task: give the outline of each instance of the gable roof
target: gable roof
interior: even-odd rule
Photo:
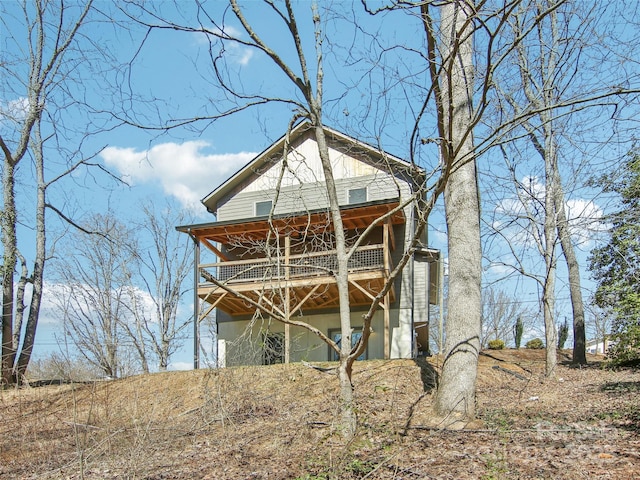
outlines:
[[[225,198],[234,191],[247,183],[261,171],[266,164],[272,160],[275,154],[282,151],[288,136],[284,135],[282,137],[254,158],[201,200],[209,212],[216,213],[220,200]],[[342,144],[357,147],[363,154],[360,159],[381,169],[382,163],[395,174],[407,179],[417,173],[422,174],[422,170],[403,160],[328,127],[323,127],[326,136],[330,144]],[[312,125],[307,122],[302,122],[294,127],[289,134],[288,141],[290,145],[295,145],[299,140],[309,137],[315,137]]]

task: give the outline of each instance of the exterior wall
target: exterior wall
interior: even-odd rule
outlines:
[[[428,312],[427,290],[428,280],[428,267],[411,260],[394,284],[396,301],[391,305],[390,324],[391,358],[410,358],[414,353],[414,323],[426,319]],[[327,208],[328,204],[322,169],[318,156],[316,142],[308,138],[300,143],[288,157],[288,170],[283,174],[275,214],[282,214]],[[396,198],[405,199],[411,194],[407,183],[367,163],[335,149],[329,149],[341,206],[349,204],[348,191],[354,188],[367,187],[367,202]],[[274,199],[276,186],[281,173],[281,161],[276,161],[263,170],[256,173],[252,180],[229,194],[227,198],[218,201],[217,218],[219,222],[254,218],[256,202]],[[249,334],[244,333],[251,321],[247,320],[232,320],[224,315],[220,315],[219,338],[226,341],[226,365],[262,363],[261,331],[284,332],[284,326],[278,322],[255,324]],[[328,347],[313,334],[299,328],[291,327],[291,361],[327,361],[329,357]],[[396,248],[392,253],[393,266],[398,264],[412,233],[410,226],[413,221],[412,206],[404,208],[407,225],[394,225]],[[378,310],[373,321],[373,333],[368,347],[367,358],[384,358],[383,344],[384,338],[383,312]],[[328,334],[330,329],[339,328],[338,313],[308,315],[304,319]],[[353,326],[361,324],[361,312],[353,311],[352,316]]]
[[[429,285],[429,263],[417,255],[406,264],[401,276],[396,282],[394,286],[396,290],[396,302],[394,307],[398,312],[397,326],[391,332],[391,358],[410,358],[417,354],[414,331],[415,325],[420,322],[428,322],[429,306],[427,285]],[[405,211],[406,225],[395,226],[395,236],[397,240],[396,249],[392,255],[393,265],[397,265],[409,245],[413,232],[411,226],[413,222],[412,206],[406,206]]]
[[[295,212],[308,211],[327,208],[328,203],[325,182],[283,187],[280,190],[274,214],[283,214]],[[335,180],[340,205],[349,205],[348,190],[356,188],[367,188],[367,201],[373,201],[396,198],[401,195],[391,177],[381,173],[380,174]],[[277,191],[273,188],[256,191],[250,190],[242,191],[219,207],[217,220],[222,221],[245,219],[255,216],[255,203],[261,201],[274,200]],[[408,187],[401,194],[408,195]]]
[[[417,256],[408,262],[401,276],[394,284],[396,301],[391,305],[390,318],[390,326],[391,358],[410,358],[417,353],[414,343],[414,326],[418,323],[428,321],[428,302],[429,264],[424,257]],[[236,321],[220,311],[220,338],[225,339],[229,350],[226,364],[249,363],[262,363],[262,351],[255,351],[255,345],[260,343],[255,335],[261,330],[267,329],[267,325],[256,326],[252,341],[234,342],[236,338],[241,337],[250,321]],[[315,335],[292,327],[292,342],[291,361],[324,361],[328,359],[326,347]],[[383,345],[383,312],[378,311],[374,320],[380,324],[374,326],[374,331],[379,332],[374,335],[369,346],[368,358],[384,358]],[[410,221],[408,225],[394,225],[394,235],[396,239],[396,248],[392,253],[393,266],[399,262],[411,235]],[[339,328],[338,313],[308,315],[305,320],[320,328],[327,334],[330,328]],[[268,328],[273,332],[284,331],[284,327],[275,321]],[[360,321],[361,313],[353,312],[352,316],[355,327]],[[381,243],[381,230],[373,233],[372,239]],[[405,217],[411,219],[410,213]],[[245,352],[242,356],[238,352]]]
[[[249,331],[251,320],[239,320],[219,323],[218,332],[219,340],[224,340],[226,347],[226,358],[224,362],[226,366],[254,364],[262,364],[263,355],[262,336],[263,332],[284,333],[284,324],[276,321],[257,321]],[[291,344],[290,361],[295,362],[305,361],[320,362],[331,360],[329,347],[319,338],[314,334],[301,327],[291,327]],[[372,331],[366,353],[366,359],[384,358],[383,319],[382,311],[378,311],[374,316],[372,323]],[[304,320],[318,328],[327,335],[332,330],[341,328],[337,314],[318,314],[304,317]],[[361,324],[361,318],[362,312],[351,312],[352,324],[356,330]]]
[[[317,154],[316,142],[307,138],[289,156],[287,162],[288,169],[282,175],[280,192],[274,213],[279,214],[326,208],[328,204],[321,164]],[[348,204],[348,189],[367,187],[367,201],[373,201],[400,197],[408,194],[408,186],[403,182],[396,182],[392,175],[366,163],[334,149],[329,149],[341,206]],[[281,172],[282,163],[278,160],[263,172],[258,172],[251,182],[218,202],[217,221],[225,221],[251,218],[255,216],[255,202],[274,199]]]
[[[608,349],[617,342],[612,342],[608,339],[604,340],[595,340],[587,342],[586,348],[586,352],[590,354],[607,354]]]

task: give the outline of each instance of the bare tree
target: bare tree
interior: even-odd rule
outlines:
[[[167,369],[171,355],[180,347],[180,335],[189,324],[189,318],[179,318],[178,309],[185,292],[183,285],[185,280],[192,270],[193,261],[189,247],[178,236],[174,226],[186,223],[187,216],[185,212],[177,210],[168,203],[159,209],[148,203],[142,207],[143,217],[138,226],[141,231],[147,232],[150,239],[150,245],[146,246],[142,240],[127,248],[139,258],[137,275],[147,297],[153,304],[153,315],[144,315],[136,322],[145,331],[158,362],[158,368],[162,371]]]
[[[90,62],[89,51],[96,52],[104,61],[107,57],[82,32],[93,9],[93,1],[89,0],[79,5],[68,5],[64,2],[38,0],[0,3],[4,46],[0,51],[0,74],[3,96],[0,106],[0,148],[3,160],[2,180],[3,204],[1,217],[3,254],[2,275],[3,292],[2,329],[2,383],[18,382],[26,370],[33,350],[42,300],[47,243],[45,210],[49,209],[66,221],[71,221],[61,208],[54,206],[48,192],[71,174],[91,164],[90,156],[83,156],[79,147],[92,130],[91,119],[84,123],[80,134],[64,119],[80,111],[87,112],[85,101],[90,82],[84,76],[94,63]],[[27,224],[33,231],[22,237],[19,225]],[[65,140],[74,137],[79,141],[75,147],[65,144]],[[24,207],[30,203],[35,205],[33,213],[28,213]],[[29,253],[34,232],[35,236],[34,254]],[[32,288],[31,296],[25,296],[29,284]],[[24,191],[27,202],[20,200]],[[19,262],[21,271],[16,272]]]
[[[612,333],[612,329],[613,319],[605,312],[593,304],[588,310],[590,319],[587,323],[587,327],[592,339],[596,342],[596,350],[594,353],[606,354],[608,341]],[[597,347],[599,343],[603,344],[601,348]]]
[[[142,207],[143,217],[126,226],[112,215],[96,215],[83,225],[83,230],[100,233],[88,234],[79,231],[71,234],[65,255],[56,261],[59,280],[57,287],[61,292],[56,297],[58,309],[62,312],[66,330],[71,340],[85,357],[101,368],[106,375],[114,377],[133,371],[149,372],[151,361],[157,359],[159,370],[166,370],[172,353],[180,346],[180,334],[188,324],[188,319],[180,321],[178,317],[178,307],[183,296],[182,283],[190,271],[191,261],[189,248],[176,238],[175,224],[185,218],[185,214],[171,210],[169,205],[159,213],[148,203]],[[143,230],[149,235],[138,235]],[[135,367],[129,357],[135,358]]]
[[[546,374],[553,377],[556,363],[556,336],[555,319],[556,271],[559,245],[567,266],[569,291],[573,313],[573,362],[586,364],[584,310],[579,266],[576,250],[582,237],[573,224],[568,212],[566,186],[572,184],[580,187],[580,179],[589,177],[584,174],[596,150],[588,145],[604,145],[609,138],[601,133],[607,130],[603,123],[613,126],[616,119],[609,114],[627,101],[612,88],[609,93],[603,85],[632,84],[638,75],[631,75],[623,79],[606,56],[617,58],[617,54],[608,50],[606,26],[609,22],[602,21],[610,14],[608,5],[594,7],[571,2],[535,1],[518,5],[509,21],[511,39],[518,39],[535,24],[535,31],[517,44],[512,62],[518,74],[505,70],[496,79],[502,115],[521,116],[529,110],[532,114],[525,117],[513,132],[511,144],[504,146],[503,154],[512,178],[510,183],[516,187],[520,207],[514,210],[514,224],[524,221],[524,228],[530,229],[532,243],[545,261],[545,269],[540,273],[520,259],[514,269],[536,280],[540,285],[542,310],[544,314],[547,350]],[[535,181],[531,161],[522,141],[529,142],[535,155],[542,160],[543,169],[540,182]],[[600,74],[580,75],[587,57],[592,63],[591,67]],[[573,155],[579,159],[575,165],[570,162]],[[526,177],[516,171],[528,170]],[[620,93],[633,94],[633,88]],[[527,176],[534,185],[526,185]],[[548,12],[543,19],[539,18],[542,12]],[[582,143],[578,138],[590,138]],[[607,53],[600,57],[600,49]]]
[[[473,135],[474,110],[472,100],[474,94],[473,42],[472,5],[461,2],[451,2],[439,7],[439,29],[434,26],[433,13],[428,3],[423,5],[422,12],[427,38],[431,77],[435,99],[440,149],[447,179],[444,191],[446,216],[448,231],[449,271],[449,296],[447,326],[444,353],[445,359],[434,405],[437,414],[445,416],[455,412],[464,420],[475,417],[475,388],[481,329],[481,282],[480,209]]]
[[[545,241],[544,256],[547,268],[543,290],[543,301],[547,350],[546,365],[547,376],[553,375],[556,361],[555,347],[557,334],[553,317],[555,290],[555,237],[559,238],[569,271],[570,291],[574,313],[574,340],[580,347],[574,350],[574,361],[586,364],[584,330],[584,312],[580,282],[580,273],[572,242],[567,219],[566,208],[558,164],[558,143],[553,110],[549,108],[560,103],[559,92],[564,90],[560,82],[563,78],[562,72],[572,54],[573,49],[559,46],[566,41],[567,34],[558,30],[569,26],[560,22],[558,10],[563,10],[563,5],[552,11],[543,22],[539,22],[537,41],[541,44],[539,57],[532,62],[528,55],[529,50],[524,43],[518,46],[518,64],[523,85],[523,91],[528,104],[532,105],[539,113],[540,129],[533,125],[534,117],[523,123],[529,138],[544,162],[546,183],[545,196]],[[523,10],[513,18],[514,37],[521,35],[521,16],[527,13]],[[540,2],[536,7],[538,11],[556,6],[550,2]],[[517,111],[519,106],[513,105]]]
[[[482,331],[481,344],[483,348],[487,348],[489,340],[503,340],[506,344],[513,335],[514,326],[519,318],[522,323],[524,328],[524,320],[530,317],[527,311],[523,306],[522,302],[516,298],[492,286],[483,288],[482,292],[483,300]]]
[[[69,247],[63,258],[55,264],[59,279],[58,286],[59,291],[54,300],[62,317],[66,333],[85,359],[97,367],[107,376],[116,378],[128,372],[125,350],[133,340],[143,368],[147,362],[140,342],[144,340],[136,336],[134,316],[130,313],[136,310],[132,297],[131,276],[128,265],[135,263],[135,258],[130,249],[122,246],[131,246],[126,228],[112,216],[95,215],[86,225],[87,231],[102,231],[103,235],[88,235],[79,231],[72,234]]]

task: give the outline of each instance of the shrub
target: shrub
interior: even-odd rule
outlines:
[[[611,366],[631,366],[640,364],[640,322],[637,320],[633,320],[626,323],[617,333],[613,334],[610,338],[612,342],[607,351],[608,363]]]
[[[489,349],[494,350],[500,350],[505,348],[505,343],[504,341],[499,339],[495,339],[488,342],[488,345]]]
[[[558,331],[558,349],[564,349],[564,346],[568,338],[569,331],[569,327],[566,318],[564,322],[561,326]]]
[[[520,348],[523,334],[524,330],[524,325],[521,317],[519,316],[514,327],[515,346],[517,350],[518,349]]]
[[[528,349],[543,349],[544,345],[543,341],[539,338],[534,338],[526,343],[525,346]]]

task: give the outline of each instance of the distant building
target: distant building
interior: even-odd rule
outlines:
[[[611,346],[615,344],[615,342],[610,341],[608,335],[604,339],[594,340],[587,341],[586,346],[586,352],[590,354],[606,354],[608,350]]]

